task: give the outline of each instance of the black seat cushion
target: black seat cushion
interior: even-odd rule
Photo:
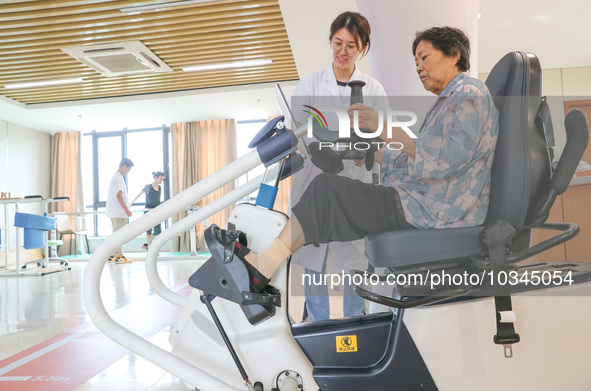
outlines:
[[[398,267],[431,262],[441,260],[478,256],[482,253],[479,237],[480,232],[484,229],[483,225],[475,227],[470,227],[439,229],[424,229],[391,231],[368,235],[365,243],[366,255],[373,267]]]
[[[541,68],[535,56],[522,52],[511,52],[502,58],[491,71],[486,83],[499,111],[499,132],[491,176],[491,189],[489,210],[486,223],[498,220],[506,221],[519,230],[524,224],[532,196],[541,193],[550,176],[549,161],[543,133],[539,132],[533,120],[540,106],[541,78]],[[460,228],[424,229],[386,232],[368,236],[366,243],[366,254],[374,267],[394,267],[414,265],[418,267],[422,264],[445,260],[478,256],[482,252],[478,235],[484,228],[484,226]]]

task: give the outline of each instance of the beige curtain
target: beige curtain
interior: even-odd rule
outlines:
[[[63,132],[55,134],[51,138],[51,144],[50,161],[51,169],[51,197],[70,197],[69,202],[59,202],[49,204],[52,212],[60,212],[75,213],[84,211],[82,178],[80,152],[81,148],[81,136],[80,132]],[[61,246],[59,255],[63,255],[68,254],[70,236],[64,236],[64,245]],[[76,223],[71,215],[70,217],[73,227],[76,227]]]
[[[212,120],[187,123],[171,124],[172,156],[172,177],[173,195],[177,194],[217,171],[236,159],[236,149],[235,120],[231,119],[224,120]],[[236,183],[232,182],[197,202],[196,206],[202,207],[227,193],[235,188]],[[234,205],[231,205],[208,219],[208,224],[214,223],[220,226],[225,226],[226,221]],[[190,247],[189,232],[182,234],[176,247],[180,251],[188,251]],[[206,224],[202,223],[196,226],[198,248],[203,249],[205,245],[203,238],[203,230]],[[186,216],[186,212],[173,217],[173,223]]]

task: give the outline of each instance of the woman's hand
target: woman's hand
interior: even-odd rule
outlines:
[[[354,120],[354,112],[357,111],[358,113],[358,119],[357,124],[359,129],[367,129],[371,131],[376,131],[379,127],[379,120],[378,113],[371,108],[365,105],[360,103],[356,103],[349,107],[348,112],[350,118],[351,128],[353,128]]]
[[[369,107],[359,103],[350,106],[348,111],[352,128],[353,128],[354,118],[354,112],[358,111],[358,129],[367,129],[374,133],[379,127],[379,114]],[[416,152],[415,140],[408,135],[401,127],[393,127],[387,131],[383,131],[377,136],[386,143],[402,143],[402,151],[406,152],[409,156],[414,157]],[[387,129],[387,121],[384,121],[382,129]],[[391,132],[391,137],[387,136]]]
[[[365,166],[365,159],[363,158],[361,159],[354,159],[354,165],[358,167]]]

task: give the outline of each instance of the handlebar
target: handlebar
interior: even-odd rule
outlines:
[[[365,159],[365,165],[367,172],[373,168],[374,160],[374,154],[378,149],[377,144],[381,140],[377,137],[370,139],[362,138],[352,129],[350,137],[346,138],[340,138],[336,132],[317,126],[313,126],[313,135],[321,142],[349,144],[351,146],[361,143],[368,146],[362,150],[357,150],[353,148],[341,151],[328,148],[322,148],[322,143],[316,142],[310,144],[311,159],[314,164],[325,172],[336,173],[340,172],[344,168],[341,160],[354,159]],[[352,80],[347,84],[351,89],[351,104],[359,103],[363,103],[363,96],[362,89],[366,82],[359,80]],[[374,133],[367,129],[358,129],[364,133]]]

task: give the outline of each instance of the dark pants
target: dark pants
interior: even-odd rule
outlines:
[[[299,203],[292,207],[292,211],[302,227],[306,244],[317,244],[338,241],[344,242],[363,238],[372,233],[416,228],[406,221],[397,191],[393,188],[370,184],[345,177],[332,174],[322,174],[315,177],[303,194]]]
[[[161,234],[162,230],[161,227],[161,223],[152,228],[147,231],[146,232],[147,235],[156,236],[160,234]],[[152,209],[156,207],[153,206],[150,206],[146,205],[147,210],[148,209]],[[144,211],[144,214],[148,213],[148,211]]]

